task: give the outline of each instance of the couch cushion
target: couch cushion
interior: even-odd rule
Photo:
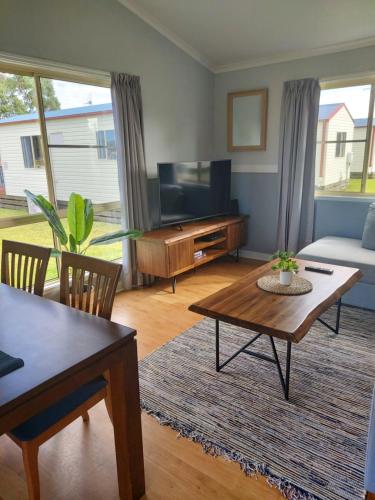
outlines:
[[[362,241],[358,239],[330,236],[326,236],[314,242],[303,249],[297,255],[298,258],[320,262],[358,268],[362,271],[364,275],[361,281],[366,283],[375,284],[375,251],[366,249],[362,247]]]
[[[362,246],[363,248],[375,251],[375,202],[369,205],[367,217],[365,223],[362,239]]]

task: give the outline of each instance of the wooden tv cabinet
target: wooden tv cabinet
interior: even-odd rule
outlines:
[[[137,260],[139,272],[165,278],[171,278],[173,293],[175,293],[176,281],[176,276],[236,250],[238,259],[238,249],[245,243],[245,224],[246,216],[228,216],[183,224],[179,226],[164,228],[144,233],[143,237],[136,240]],[[195,257],[195,252],[202,250],[203,256]]]

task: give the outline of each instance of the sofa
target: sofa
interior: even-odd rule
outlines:
[[[318,198],[315,202],[315,217],[314,242],[304,248],[297,254],[297,258],[358,268],[363,272],[363,279],[344,295],[342,300],[344,304],[375,310],[375,251],[362,248],[362,234],[369,206],[373,199],[333,198]]]

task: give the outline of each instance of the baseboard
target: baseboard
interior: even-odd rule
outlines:
[[[271,254],[264,253],[251,251],[252,250],[241,249],[240,252],[240,256],[242,257],[256,260],[267,261],[271,259]]]

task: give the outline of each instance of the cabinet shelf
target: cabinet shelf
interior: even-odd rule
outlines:
[[[199,258],[194,259],[194,267],[196,267],[215,259],[228,253],[229,252],[225,249],[210,249],[212,250],[208,250],[204,256]]]
[[[194,251],[198,251],[204,249],[217,245],[217,244],[225,242],[227,238],[223,236],[214,240],[208,241],[199,241],[199,240],[194,242]]]

